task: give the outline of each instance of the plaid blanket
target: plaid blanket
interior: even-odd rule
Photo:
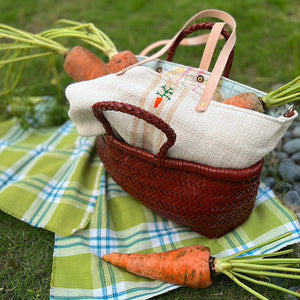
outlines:
[[[99,195],[99,184],[103,168],[96,156],[89,155],[95,150],[95,138],[83,138],[78,136],[72,122],[68,121],[60,127],[23,130],[14,120],[0,122],[0,209],[34,226],[44,228],[68,236],[77,230],[85,227],[89,221]]]
[[[287,232],[294,234],[279,243],[256,250],[254,254],[273,252],[283,247],[300,241],[300,227],[296,216],[282,205],[273,192],[262,184],[260,185],[255,208],[251,216],[242,226],[218,239],[208,239],[183,226],[178,225],[155,214],[123,191],[106,172],[95,150],[95,139],[79,137],[71,121],[66,122],[63,126],[53,128],[22,130],[13,119],[0,123],[0,209],[34,226],[43,228],[56,232],[50,299],[146,299],[179,287],[178,286],[138,277],[102,261],[101,257],[105,254],[117,251],[146,253],[169,250],[194,244],[201,244],[211,248],[212,254],[216,257],[223,257],[244,249]]]

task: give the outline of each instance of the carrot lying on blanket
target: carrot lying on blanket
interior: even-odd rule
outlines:
[[[252,256],[242,256],[242,255],[261,247],[282,239],[287,237],[290,233],[276,238],[272,240],[225,258],[217,259],[211,256],[210,248],[198,245],[186,247],[161,253],[144,254],[127,254],[115,253],[104,255],[103,260],[116,266],[123,268],[132,273],[137,275],[170,283],[201,289],[209,287],[212,283],[212,275],[222,273],[226,275],[239,285],[260,299],[268,299],[257,292],[240,281],[238,278],[269,287],[295,296],[300,298],[300,294],[265,281],[253,279],[250,275],[260,276],[265,278],[268,276],[290,278],[300,280],[300,275],[281,273],[279,272],[285,272],[300,273],[300,258],[272,258],[272,257],[290,253],[294,250],[286,250],[271,254]]]

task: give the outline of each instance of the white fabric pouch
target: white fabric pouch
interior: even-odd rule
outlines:
[[[164,61],[157,58],[169,48],[178,34],[161,51],[150,57],[141,57],[139,63],[118,74],[112,74],[89,81],[75,83],[68,86],[66,90],[66,96],[70,103],[69,117],[75,122],[79,136],[93,136],[105,134],[101,123],[94,116],[92,107],[95,103],[105,101],[116,101],[132,104],[150,112],[161,118],[172,127],[176,134],[176,143],[168,152],[169,157],[195,162],[214,167],[240,169],[252,166],[274,149],[292,122],[298,116],[296,111],[292,117],[284,117],[281,111],[285,113],[286,107],[274,108],[271,113],[277,112],[276,116],[269,115],[220,103],[225,99],[244,92],[255,92],[259,97],[265,93],[221,76],[226,62],[223,57],[228,58],[235,42],[235,23],[230,16],[223,12],[217,11],[203,11],[200,16],[212,15],[222,19],[233,29],[230,37],[223,48],[212,72]],[[161,146],[166,140],[165,135],[155,127],[135,117],[119,112],[110,111],[103,113],[121,139],[130,144],[154,153],[158,152]],[[197,13],[188,23],[199,17]]]

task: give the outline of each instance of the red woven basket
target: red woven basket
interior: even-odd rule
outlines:
[[[161,119],[153,114],[135,106],[118,102],[98,102],[93,107],[94,115],[104,126],[106,134],[97,138],[98,153],[108,172],[116,182],[120,186],[128,193],[156,213],[180,225],[184,225],[209,238],[217,238],[232,230],[244,222],[250,215],[254,206],[260,179],[260,175],[263,165],[263,160],[249,168],[236,170],[216,168],[192,162],[167,157],[167,152],[174,144],[176,140],[176,135],[172,128]],[[128,144],[116,138],[112,129],[102,112],[111,110],[129,114],[144,120],[166,133],[167,140],[158,153],[153,154]],[[190,26],[181,33],[168,52],[167,61],[172,61],[176,49],[183,38],[195,31],[212,29],[214,23],[199,23]],[[223,76],[228,77],[230,72],[234,55],[233,49],[227,61]],[[225,29],[221,33],[227,41],[230,35]]]
[[[216,168],[192,162],[167,157],[167,152],[175,144],[176,136],[172,128],[161,119],[153,114],[138,107],[129,104],[117,102],[100,102],[93,105],[93,111],[95,116],[104,126],[106,134],[97,138],[98,153],[108,172],[116,182],[128,193],[156,213],[178,224],[187,226],[204,236],[211,238],[217,238],[232,230],[244,222],[250,216],[256,199],[260,176],[263,165],[263,159],[250,168],[242,169],[228,169]],[[148,123],[163,131],[167,135],[167,140],[156,155],[139,148],[130,145],[116,138],[109,123],[104,116],[103,111],[116,111],[129,114],[144,120]]]

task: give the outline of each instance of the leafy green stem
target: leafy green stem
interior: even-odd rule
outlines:
[[[223,273],[224,274],[227,276],[237,284],[244,289],[252,294],[258,298],[262,300],[268,300],[267,298],[262,295],[246,285],[239,280],[230,272],[226,270],[224,270]]]
[[[252,278],[236,272],[232,271],[231,273],[235,276],[248,281],[255,284],[265,286],[269,288],[272,288],[280,291],[286,293],[290,294],[296,297],[300,298],[300,294],[290,290],[276,285],[268,282],[266,282]]]

